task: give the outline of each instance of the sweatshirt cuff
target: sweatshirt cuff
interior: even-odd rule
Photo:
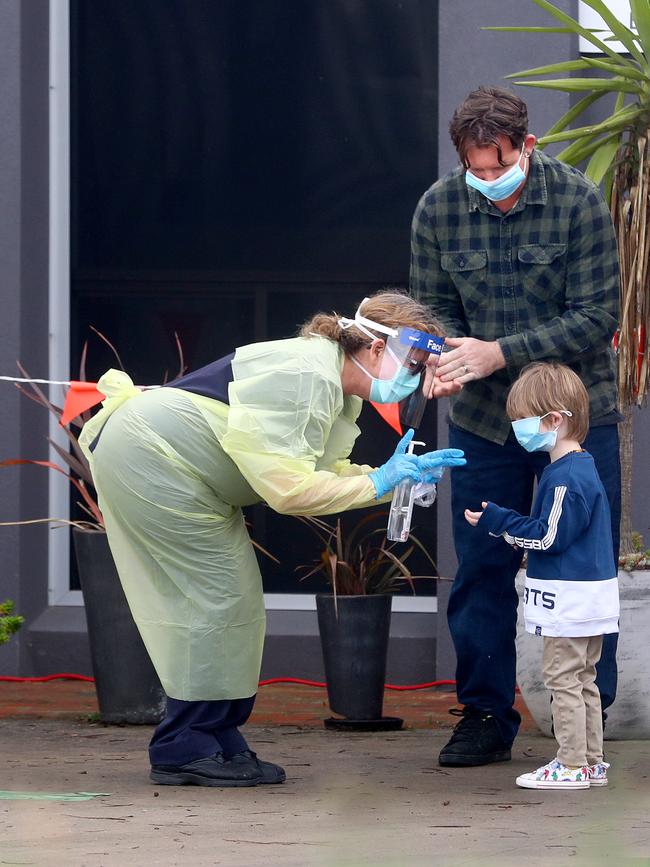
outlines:
[[[496,535],[501,535],[502,530],[500,527],[502,520],[502,515],[503,509],[495,504],[488,502],[479,521],[479,526],[490,533]]]

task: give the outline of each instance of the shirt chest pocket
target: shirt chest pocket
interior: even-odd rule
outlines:
[[[460,296],[467,317],[471,317],[476,308],[486,301],[488,295],[487,286],[487,250],[472,250],[441,254],[441,268],[448,276],[454,284]]]
[[[548,313],[553,315],[563,310],[565,302],[567,244],[548,244],[542,245],[533,244],[520,246],[517,254],[520,284],[527,302],[548,308]]]

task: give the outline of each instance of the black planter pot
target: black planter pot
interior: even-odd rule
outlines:
[[[332,725],[327,727],[374,728],[399,727],[402,721],[382,717],[383,701],[392,599],[391,595],[337,596],[337,611],[335,607],[333,594],[317,594],[316,599],[320,636],[326,676],[329,704],[332,711],[346,718],[352,725]]]
[[[115,724],[157,724],[164,716],[166,697],[130,612],[114,563],[105,533],[85,531],[73,528],[73,537],[87,620],[91,656],[101,721]]]

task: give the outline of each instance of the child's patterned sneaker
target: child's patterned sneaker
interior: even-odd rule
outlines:
[[[580,768],[570,768],[555,759],[533,772],[521,775],[516,779],[516,783],[519,787],[538,789],[554,789],[558,790],[573,789],[584,789],[589,788],[590,784],[589,768],[585,766]]]
[[[608,784],[607,771],[610,766],[607,762],[602,762],[591,766],[588,768],[590,784],[592,786],[607,786]]]

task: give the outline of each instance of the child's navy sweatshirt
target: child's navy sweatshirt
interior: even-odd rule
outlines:
[[[530,518],[489,502],[478,524],[495,536],[502,536],[509,544],[526,549],[528,556],[524,603],[524,612],[527,631],[542,635],[572,637],[598,635],[618,631],[619,606],[617,568],[614,562],[610,514],[606,494],[596,470],[593,458],[587,451],[571,452],[548,465],[542,473]]]

